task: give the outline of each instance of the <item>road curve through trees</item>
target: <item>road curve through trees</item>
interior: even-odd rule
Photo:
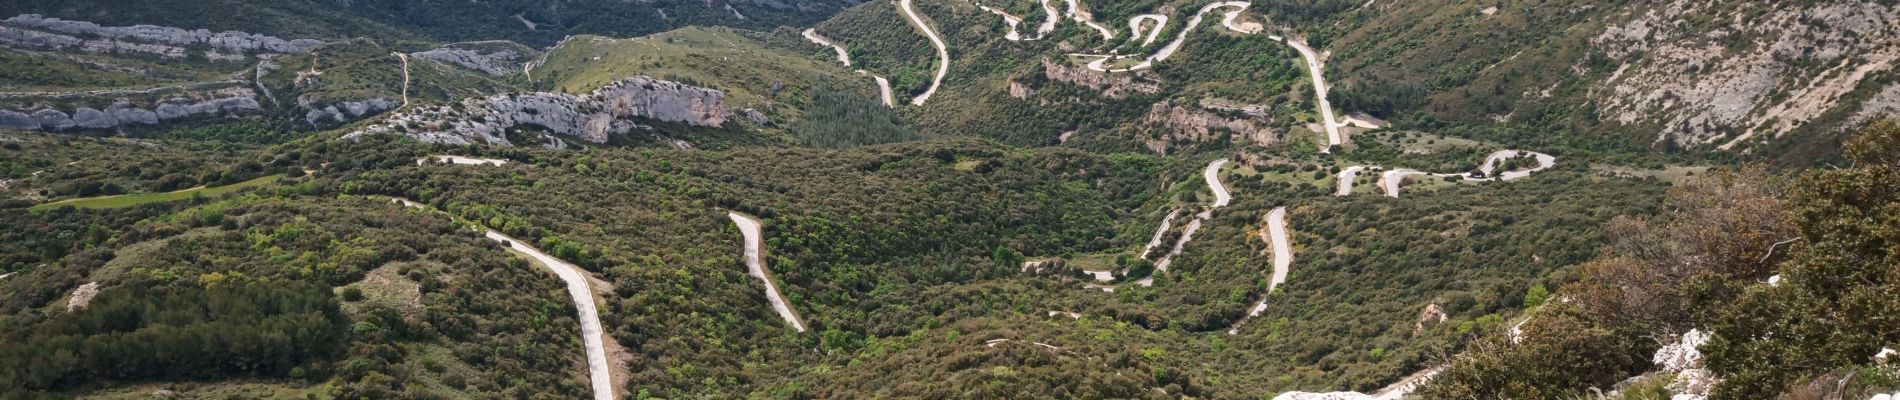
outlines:
[[[1323,76],[1324,66],[1317,53],[1302,40],[1298,39],[1288,39],[1283,41],[1296,49],[1306,61],[1314,88],[1314,93],[1322,119],[1323,127],[1328,137],[1329,147],[1322,149],[1322,153],[1331,153],[1331,148],[1342,144],[1342,137],[1339,131],[1340,125],[1337,121],[1335,115],[1328,99],[1328,87]]]
[[[938,67],[932,82],[925,92],[915,97],[912,101],[912,105],[923,105],[939,88],[948,71],[950,61],[946,45],[938,35],[913,9],[911,0],[898,0],[899,8],[912,23],[922,32],[935,48],[938,55]]]
[[[1213,211],[1218,208],[1226,206],[1233,198],[1219,178],[1219,173],[1222,167],[1230,161],[1226,159],[1220,159],[1211,163],[1204,169],[1203,176],[1208,186],[1215,196],[1214,202],[1201,212],[1184,227],[1182,235],[1175,243],[1169,252],[1163,255],[1155,263],[1154,272],[1166,272],[1172,261],[1173,257],[1179,255],[1205,221],[1211,219]],[[1153,286],[1153,272],[1135,283],[1143,286]]]
[[[1144,14],[1135,16],[1129,20],[1129,25],[1131,32],[1131,39],[1138,39],[1142,40],[1142,45],[1145,46],[1152,44],[1158,37],[1160,33],[1167,24],[1169,16],[1161,14]],[[1144,37],[1143,21],[1148,21],[1150,20],[1154,21]]]
[[[851,63],[849,55],[845,48],[826,38],[816,33],[815,28],[808,28],[802,32],[803,37],[812,42],[819,45],[831,48],[835,53],[837,60],[847,67],[851,67]]]
[[[798,332],[806,332],[806,326],[780,293],[775,283],[763,264],[762,248],[763,244],[761,223],[752,217],[734,212],[729,211],[728,215],[741,231],[744,241],[744,258],[750,275],[761,280],[764,284],[767,296],[774,310]]]
[[[1353,182],[1359,173],[1367,168],[1364,166],[1350,166],[1341,171],[1335,196],[1347,196],[1351,194],[1353,187]]]
[[[587,272],[576,266],[544,253],[513,238],[490,229],[482,228],[486,237],[506,244],[508,248],[528,256],[546,269],[555,273],[564,283],[578,311],[592,389],[596,400],[613,400],[615,396],[605,347],[604,330],[601,325]],[[394,202],[408,207],[424,209],[428,206],[397,197]]]
[[[1484,182],[1495,180],[1509,181],[1527,177],[1534,173],[1553,167],[1558,159],[1554,156],[1539,152],[1520,150],[1500,150],[1490,154],[1479,170],[1484,176],[1478,177],[1461,173],[1432,173],[1409,169],[1395,169],[1382,172],[1379,184],[1388,197],[1400,197],[1400,191],[1404,178],[1412,176],[1457,177],[1467,181]],[[1362,165],[1347,167],[1341,171],[1335,196],[1346,196],[1351,194],[1353,182],[1357,175],[1367,169],[1379,167]],[[1496,170],[1506,161],[1518,157],[1532,157],[1538,165],[1527,168],[1500,172]]]
[[[399,52],[392,53],[401,61],[403,77],[402,88],[402,106],[407,107],[410,102],[408,94],[411,80],[410,71],[410,62],[407,54]]]
[[[1271,276],[1267,290],[1255,306],[1250,309],[1247,315],[1237,322],[1227,331],[1228,335],[1236,335],[1240,326],[1265,311],[1268,303],[1269,297],[1278,286],[1285,281],[1290,269],[1290,265],[1293,260],[1293,256],[1285,222],[1286,207],[1282,206],[1274,209],[1266,217],[1267,227],[1265,236],[1270,241],[1270,248],[1273,255],[1273,264],[1274,270]]]
[[[815,28],[808,28],[801,33],[807,40],[819,45],[827,47],[833,50],[838,61],[846,67],[852,66],[848,51],[841,45],[817,33]],[[884,78],[862,69],[855,70],[858,74],[871,77],[876,83],[880,91],[880,101],[888,107],[894,107],[894,101],[888,81]]]

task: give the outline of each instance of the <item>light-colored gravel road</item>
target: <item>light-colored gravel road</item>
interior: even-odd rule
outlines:
[[[1143,46],[1151,45],[1158,38],[1159,34],[1166,26],[1169,19],[1168,15],[1158,14],[1145,14],[1135,16],[1129,20],[1129,26],[1131,30],[1131,38],[1141,39]],[[1147,29],[1143,29],[1143,21],[1154,21]],[[1144,38],[1144,30],[1146,34]]]
[[[449,163],[457,165],[489,165],[500,166],[509,163],[509,160],[500,159],[476,158],[448,155],[439,155],[435,156],[423,157],[416,160],[416,165],[423,165],[429,163]]]
[[[978,7],[983,10],[1002,17],[1009,31],[1005,35],[1005,39],[1011,41],[1020,41],[1025,40],[1017,29],[1023,20],[1002,10],[978,4]]]
[[[1394,169],[1383,172],[1380,182],[1389,197],[1399,198],[1400,188],[1405,177],[1423,175],[1432,175],[1425,172],[1409,169]]]
[[[741,231],[744,239],[744,257],[750,275],[761,280],[765,287],[767,297],[775,311],[798,332],[806,332],[806,326],[780,293],[775,283],[763,264],[762,257],[762,249],[763,243],[761,223],[752,217],[733,212],[728,212],[729,216]]]
[[[1222,183],[1219,177],[1220,170],[1230,161],[1226,159],[1221,159],[1209,164],[1204,170],[1203,175],[1205,181],[1217,198],[1212,205],[1213,209],[1227,206],[1232,201],[1232,196]]]
[[[1162,273],[1167,271],[1174,257],[1180,254],[1206,220],[1211,219],[1214,209],[1227,206],[1232,197],[1225,186],[1220,180],[1219,173],[1222,167],[1230,161],[1226,159],[1220,159],[1211,163],[1204,169],[1203,176],[1207,184],[1216,197],[1213,203],[1200,213],[1184,227],[1182,235],[1168,252],[1155,262],[1155,273]],[[1153,279],[1152,274],[1136,282],[1142,286],[1152,286]]]
[[[587,273],[579,267],[546,254],[513,238],[492,230],[485,230],[485,236],[490,239],[505,242],[510,249],[529,256],[544,267],[552,271],[563,280],[579,312],[582,334],[589,367],[589,374],[596,400],[611,400],[615,398],[604,342],[603,331]]]
[[[489,229],[482,229],[486,238],[507,244],[507,248],[533,259],[544,268],[556,274],[564,283],[577,310],[589,369],[589,376],[595,400],[613,400],[615,396],[605,344],[604,333],[599,317],[588,273],[579,267],[544,253],[513,238]],[[394,202],[407,207],[426,209],[427,206],[397,197]]]
[[[939,88],[948,71],[950,59],[947,50],[947,46],[934,30],[913,9],[911,0],[898,0],[900,11],[922,32],[935,48],[938,55],[938,66],[931,84],[925,92],[915,97],[912,101],[912,105],[923,105]]]
[[[1335,195],[1338,196],[1347,196],[1351,194],[1356,176],[1367,167],[1363,166],[1352,166],[1343,169],[1339,175],[1338,184]]]
[[[881,76],[875,75],[870,75],[874,80],[880,91],[881,102],[888,107],[894,107],[895,101],[891,87],[887,79]]]
[[[1235,323],[1228,331],[1228,335],[1236,335],[1239,327],[1266,310],[1268,302],[1268,297],[1278,285],[1284,283],[1289,272],[1293,256],[1285,222],[1286,207],[1282,206],[1273,210],[1266,216],[1267,224],[1266,235],[1270,242],[1274,268],[1267,291],[1245,317]]]
[[[801,33],[808,40],[819,45],[831,48],[835,53],[837,60],[847,67],[851,66],[849,54],[845,48],[826,38],[818,34],[814,28],[808,28]]]
[[[1554,166],[1557,157],[1543,153],[1518,150],[1500,150],[1489,155],[1480,170],[1488,177],[1495,176],[1506,181],[1522,178]],[[1506,171],[1499,174],[1495,173],[1495,169],[1508,159],[1523,155],[1529,155],[1535,158],[1538,163],[1536,167],[1520,170]]]
[[[410,70],[410,62],[407,54],[399,52],[391,53],[401,60],[403,78],[402,87],[402,107],[406,107],[410,104],[409,95],[409,91],[411,79]]]
[[[1309,72],[1314,88],[1314,93],[1322,119],[1323,128],[1328,136],[1329,147],[1321,151],[1325,153],[1330,153],[1331,147],[1341,145],[1343,140],[1339,130],[1340,126],[1328,99],[1328,86],[1323,75],[1324,65],[1317,53],[1302,40],[1298,39],[1289,39],[1284,42],[1296,49],[1307,62]]]
[[[1172,222],[1179,214],[1181,210],[1177,209],[1170,212],[1164,219],[1152,236],[1150,241],[1144,246],[1143,250],[1138,257],[1145,259],[1151,254],[1152,250],[1160,245],[1163,237],[1172,227]]]

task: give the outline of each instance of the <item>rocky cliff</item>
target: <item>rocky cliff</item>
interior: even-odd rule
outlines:
[[[494,76],[505,76],[524,72],[525,64],[537,58],[539,53],[524,46],[510,42],[475,42],[451,44],[431,50],[409,54],[413,57],[442,62],[481,72]]]
[[[195,49],[203,49],[202,53],[207,59],[232,61],[245,59],[248,53],[298,53],[307,52],[325,42],[311,39],[285,39],[264,35],[233,31],[216,32],[147,25],[124,27],[106,27],[90,22],[46,18],[36,14],[24,14],[0,21],[0,45],[21,48],[68,50],[103,53],[145,53],[171,58],[183,58]]]
[[[585,95],[541,92],[499,95],[467,100],[454,105],[422,108],[396,115],[383,122],[353,133],[351,137],[367,134],[396,133],[423,141],[461,145],[476,144],[514,145],[506,136],[510,129],[525,126],[539,127],[554,133],[596,143],[606,143],[611,136],[627,134],[637,129],[645,129],[635,119],[688,124],[693,126],[714,127],[724,125],[733,113],[724,104],[724,94],[720,91],[642,76],[635,76],[608,85]]]
[[[1045,58],[1042,62],[1044,73],[1049,79],[1084,87],[1102,92],[1104,96],[1112,98],[1122,98],[1131,93],[1157,93],[1162,90],[1159,84],[1140,80],[1133,74],[1114,74],[1092,71],[1082,67],[1078,67],[1056,62]]]
[[[1205,108],[1168,102],[1153,104],[1144,121],[1162,131],[1157,136],[1144,143],[1149,149],[1165,155],[1174,144],[1192,142],[1210,142],[1224,139],[1237,142],[1244,140],[1263,146],[1270,146],[1284,142],[1283,134],[1266,127],[1269,120],[1264,117],[1247,116],[1239,118],[1230,118]]]
[[[300,99],[300,105],[306,112],[304,118],[305,122],[315,127],[330,127],[353,121],[394,109],[401,105],[397,101],[381,98],[372,98],[360,101],[339,101],[328,104],[314,104],[305,102]]]
[[[39,107],[16,110],[0,109],[0,129],[53,131],[110,130],[142,125],[156,125],[162,122],[191,118],[216,118],[252,115],[264,109],[256,100],[252,88],[232,87],[203,93],[195,93],[190,96],[176,95],[145,103],[123,98],[115,100],[103,109],[84,106],[63,110],[50,103]]]

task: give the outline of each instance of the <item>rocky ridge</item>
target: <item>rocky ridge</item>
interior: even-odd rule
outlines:
[[[634,122],[636,118],[706,127],[716,127],[725,124],[735,113],[724,105],[725,94],[721,91],[636,75],[608,85],[585,95],[540,92],[498,95],[465,100],[456,104],[422,108],[396,115],[385,121],[352,133],[348,137],[370,134],[401,134],[420,141],[461,145],[482,144],[515,145],[505,137],[509,129],[524,125],[540,127],[557,134],[578,138],[593,143],[606,143],[611,136],[627,134],[637,129],[652,129]]]
[[[1263,146],[1270,146],[1284,142],[1281,136],[1265,125],[1269,120],[1262,118],[1229,118],[1208,110],[1189,105],[1177,105],[1170,102],[1160,102],[1151,106],[1151,110],[1145,118],[1145,122],[1159,126],[1164,131],[1158,139],[1147,141],[1146,146],[1155,152],[1165,154],[1174,142],[1208,142],[1222,139],[1222,133],[1231,133],[1230,141],[1247,140]]]
[[[249,53],[303,53],[322,45],[323,41],[311,39],[284,39],[271,36],[234,31],[217,32],[148,25],[138,25],[126,27],[105,27],[91,22],[66,20],[33,14],[24,14],[0,21],[0,46],[64,50],[69,49],[99,53],[148,53],[170,58],[184,58],[193,48],[205,47],[202,53],[207,59],[219,61],[237,61],[246,59]]]
[[[524,65],[540,55],[529,50],[510,48],[520,46],[509,42],[474,42],[451,44],[435,49],[421,52],[411,53],[412,57],[442,62],[485,73],[492,76],[507,76],[524,71]],[[493,44],[503,46],[484,46]]]
[[[1158,93],[1163,89],[1156,83],[1142,81],[1131,75],[1124,74],[1114,75],[1093,71],[1080,67],[1075,67],[1053,61],[1045,58],[1042,62],[1045,76],[1053,80],[1084,87],[1102,92],[1104,96],[1117,99],[1126,97],[1129,93]]]
[[[244,87],[232,87],[196,94],[197,98],[178,96],[172,96],[144,105],[123,98],[115,100],[103,109],[84,106],[73,108],[69,113],[46,105],[29,111],[0,110],[0,129],[58,131],[117,129],[135,125],[155,125],[161,122],[189,118],[210,118],[243,116],[264,110],[252,89]]]

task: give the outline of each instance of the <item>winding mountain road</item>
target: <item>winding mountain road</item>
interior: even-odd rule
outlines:
[[[1306,61],[1314,88],[1314,93],[1322,119],[1323,127],[1328,137],[1329,147],[1322,149],[1322,153],[1330,153],[1332,147],[1341,145],[1343,141],[1339,130],[1340,126],[1328,99],[1328,86],[1323,75],[1324,66],[1317,53],[1302,40],[1298,39],[1290,39],[1283,41],[1296,49]]]
[[[912,0],[897,0],[901,12],[922,32],[935,48],[938,55],[938,67],[931,84],[925,92],[915,97],[912,101],[912,105],[923,105],[939,88],[948,71],[950,61],[946,45],[938,35],[913,9]]]
[[[976,5],[983,10],[1002,17],[1009,31],[1005,35],[1005,39],[1011,41],[1020,41],[1025,40],[1018,30],[1019,26],[1023,20],[1002,10],[986,6],[981,4]]]
[[[1400,186],[1404,178],[1409,176],[1432,175],[1428,173],[1410,169],[1393,169],[1383,173],[1380,182],[1387,195],[1395,198],[1399,197]]]
[[[1458,177],[1466,181],[1487,182],[1494,180],[1510,181],[1526,177],[1554,166],[1557,160],[1555,156],[1539,152],[1520,150],[1500,150],[1490,154],[1480,169],[1485,177],[1474,177],[1468,174],[1458,173],[1432,173],[1409,169],[1394,169],[1383,172],[1379,184],[1388,197],[1400,197],[1400,190],[1405,177],[1413,176]],[[1335,196],[1350,196],[1354,179],[1361,172],[1369,168],[1378,168],[1374,166],[1352,166],[1341,171]],[[1535,167],[1500,172],[1496,171],[1505,161],[1520,156],[1531,156],[1539,163]]]
[[[1092,14],[1088,13],[1082,9],[1079,0],[1065,0],[1067,7],[1066,13],[1069,18],[1074,21],[1097,31],[1102,37],[1104,41],[1112,41],[1115,36],[1114,31],[1094,21]]]
[[[1161,240],[1166,233],[1172,228],[1172,221],[1178,216],[1181,211],[1179,208],[1170,212],[1164,219],[1152,236],[1150,241],[1145,245],[1142,252],[1138,257],[1145,259],[1150,255],[1153,249],[1161,244]]]
[[[817,33],[814,28],[808,28],[801,33],[806,39],[816,44],[830,48],[835,52],[835,57],[846,67],[851,67],[850,55],[845,47]],[[873,78],[879,89],[881,102],[888,107],[894,107],[894,100],[888,80],[878,75],[872,74],[865,70],[859,68],[856,73]]]
[[[1526,177],[1533,173],[1547,169],[1555,165],[1556,157],[1545,153],[1517,150],[1500,150],[1489,155],[1480,170],[1488,177],[1496,176],[1498,179],[1508,181]],[[1508,159],[1526,155],[1533,156],[1539,165],[1528,169],[1507,171],[1501,173],[1494,173],[1495,169]],[[1475,180],[1482,180],[1482,178],[1472,178],[1467,175],[1466,179]]]
[[[1132,17],[1129,21],[1129,25],[1131,32],[1131,38],[1141,39],[1143,46],[1151,45],[1158,38],[1159,34],[1166,25],[1169,19],[1167,15],[1159,14],[1145,14]],[[1146,32],[1146,36],[1144,37],[1143,21],[1154,21]]]
[[[1339,176],[1338,184],[1335,195],[1338,196],[1346,196],[1350,195],[1353,189],[1353,184],[1356,176],[1367,167],[1363,166],[1351,166],[1342,170]]]
[[[819,45],[831,48],[835,53],[836,59],[848,68],[852,65],[850,59],[849,54],[844,47],[816,33],[815,28],[808,28],[802,32],[803,37],[812,42]]]
[[[504,243],[509,249],[529,257],[546,269],[556,274],[564,283],[577,310],[589,369],[589,375],[595,400],[611,400],[615,398],[602,325],[599,318],[588,273],[577,266],[551,256],[521,242],[491,229],[482,228],[486,238]],[[394,202],[411,208],[428,209],[428,206],[401,198],[395,198]]]
[[[806,332],[806,326],[780,293],[768,270],[764,267],[762,259],[762,234],[761,223],[752,217],[729,211],[728,215],[741,231],[745,242],[744,253],[745,261],[750,275],[761,280],[765,286],[766,294],[774,310],[798,332]]]
[[[1154,264],[1155,272],[1166,272],[1171,265],[1173,258],[1183,252],[1186,246],[1206,220],[1211,219],[1214,209],[1227,206],[1233,198],[1219,178],[1219,173],[1222,167],[1230,161],[1226,159],[1220,159],[1211,163],[1204,169],[1203,176],[1207,184],[1216,197],[1214,202],[1207,208],[1200,213],[1184,227],[1182,235],[1175,243],[1169,252],[1163,255]],[[1144,286],[1153,286],[1153,273],[1135,283]]]
[[[555,273],[566,283],[567,289],[579,313],[583,340],[589,367],[589,374],[596,400],[611,400],[615,399],[605,347],[602,328],[586,272],[578,267],[546,254],[532,247],[524,245],[520,241],[493,230],[485,230],[485,236],[490,239],[507,243],[509,248],[528,256]]]
[[[888,107],[894,107],[895,103],[893,92],[888,80],[884,77],[869,73],[862,70],[857,72],[871,76],[878,87],[880,91],[880,98],[881,102]]]
[[[1293,257],[1285,221],[1286,207],[1282,206],[1272,210],[1266,217],[1267,225],[1266,236],[1271,243],[1270,247],[1273,254],[1273,262],[1274,270],[1270,279],[1267,293],[1262,294],[1261,298],[1257,304],[1249,310],[1247,316],[1238,321],[1226,332],[1230,335],[1236,335],[1240,326],[1265,311],[1271,294],[1278,286],[1286,280]]]
[[[402,107],[406,107],[410,104],[409,91],[411,79],[410,70],[410,62],[407,54],[399,52],[391,53],[399,58],[401,62],[403,75],[402,90]]]

